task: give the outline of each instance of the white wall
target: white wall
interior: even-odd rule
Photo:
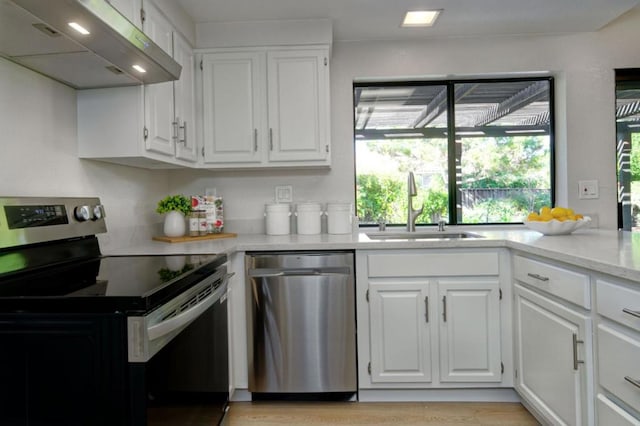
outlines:
[[[640,34],[640,6],[597,33],[568,35],[437,39],[408,42],[334,42],[331,68],[332,169],[327,172],[220,172],[170,171],[173,189],[201,192],[207,187],[215,187],[225,198],[227,217],[257,221],[262,217],[263,203],[273,200],[273,186],[290,183],[294,188],[294,198],[301,200],[354,200],[352,82],[357,78],[436,78],[462,76],[502,75],[516,73],[546,72],[556,77],[557,153],[557,172],[558,204],[568,205],[581,212],[595,215],[603,228],[617,227],[616,209],[614,90],[614,68],[640,67],[640,49],[636,43]],[[596,178],[600,185],[600,198],[596,200],[578,200],[577,181]],[[209,40],[197,40],[197,46],[211,44]]]
[[[106,208],[108,234],[100,237],[103,250],[134,238],[149,238],[149,234],[159,228],[160,216],[154,213],[155,202],[166,195],[169,186],[167,171],[151,171],[77,159],[76,95],[75,90],[0,58],[0,186],[0,196],[99,196]]]

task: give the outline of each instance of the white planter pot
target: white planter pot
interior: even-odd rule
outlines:
[[[186,223],[185,216],[180,212],[176,211],[172,211],[165,214],[164,225],[164,234],[168,237],[177,237],[184,236],[186,232]]]

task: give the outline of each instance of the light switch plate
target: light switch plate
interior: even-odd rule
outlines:
[[[287,185],[283,186],[275,186],[275,203],[291,203],[293,200],[293,196],[292,194],[293,190],[291,185]]]
[[[596,180],[586,180],[578,182],[579,188],[579,199],[595,199],[599,198],[598,181]]]

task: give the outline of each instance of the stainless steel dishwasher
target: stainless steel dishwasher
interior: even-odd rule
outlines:
[[[255,400],[260,394],[282,397],[286,394],[308,395],[317,394],[352,395],[357,390],[354,269],[352,252],[271,252],[247,253],[246,262],[248,301],[248,329],[249,389]]]

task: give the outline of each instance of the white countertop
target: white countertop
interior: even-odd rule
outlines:
[[[636,234],[621,231],[590,229],[579,230],[570,235],[556,236],[544,236],[538,232],[517,227],[501,228],[464,228],[485,238],[440,240],[436,239],[409,241],[371,240],[366,234],[369,230],[363,228],[359,234],[333,235],[297,235],[273,236],[254,234],[239,235],[235,238],[229,238],[183,243],[170,243],[150,241],[138,245],[111,250],[104,254],[211,254],[253,251],[314,250],[346,250],[350,249],[363,250],[391,249],[440,248],[489,248],[504,247],[540,256],[623,278],[640,282],[640,233]],[[451,232],[464,229],[451,227],[446,231]]]

